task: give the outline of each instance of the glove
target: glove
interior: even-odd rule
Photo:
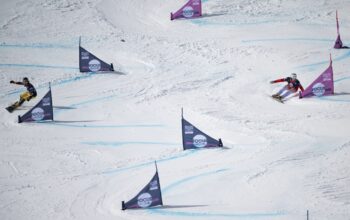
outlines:
[[[9,82],[12,84],[16,83],[12,80]]]
[[[274,81],[270,81],[270,84],[276,83]]]

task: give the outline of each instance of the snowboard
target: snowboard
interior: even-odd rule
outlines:
[[[271,96],[272,98],[273,99],[283,104],[284,104],[284,101],[279,98]]]
[[[9,113],[11,113],[19,107],[17,103],[17,102],[5,108]]]

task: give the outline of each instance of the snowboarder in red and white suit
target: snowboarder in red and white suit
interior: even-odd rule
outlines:
[[[297,92],[300,88],[301,91],[304,91],[304,89],[301,84],[299,80],[298,81],[297,76],[294,72],[293,74],[292,72],[291,77],[287,77],[285,78],[279,79],[272,81],[269,82],[272,84],[282,82],[287,82],[288,84],[283,87],[280,91],[273,95],[271,96],[274,98],[276,98],[282,100],[288,96],[292,94]]]

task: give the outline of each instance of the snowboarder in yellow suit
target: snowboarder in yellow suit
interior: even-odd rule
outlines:
[[[16,102],[12,105],[6,108],[9,112],[10,112],[14,111],[17,107],[21,106],[24,102],[25,101],[29,101],[33,98],[37,96],[37,93],[35,88],[29,81],[27,77],[24,77],[22,82],[16,82],[12,80],[10,82],[11,84],[24,85],[27,89],[28,90],[20,95],[20,100]]]

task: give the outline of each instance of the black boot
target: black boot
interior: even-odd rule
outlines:
[[[6,107],[6,110],[10,113],[12,113],[13,112],[15,108],[11,105],[12,106]]]
[[[7,111],[11,113],[24,102],[23,100],[21,104],[21,102],[16,102],[10,106],[6,108]]]

